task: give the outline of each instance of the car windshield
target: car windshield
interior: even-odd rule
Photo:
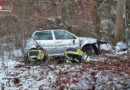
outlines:
[[[51,31],[46,31],[42,32],[36,32],[34,36],[34,39],[37,40],[52,40],[53,39]]]

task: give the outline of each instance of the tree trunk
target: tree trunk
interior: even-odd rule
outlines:
[[[96,38],[100,40],[101,39],[101,35],[100,31],[101,27],[101,23],[100,19],[97,8],[97,1],[95,0],[90,0],[90,10],[91,18],[93,22],[94,27],[96,34]]]
[[[124,39],[124,23],[123,14],[124,10],[125,0],[117,0],[117,7],[116,20],[116,25],[115,38],[115,44],[120,41],[123,41]]]

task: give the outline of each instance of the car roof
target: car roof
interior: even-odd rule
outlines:
[[[52,29],[50,30],[45,30],[35,31],[32,35],[32,36],[36,35],[34,34],[38,32],[51,31],[64,31],[70,33],[70,32],[64,29]],[[73,36],[77,37],[77,36],[71,33]]]
[[[38,30],[33,32],[32,36],[33,36],[38,32],[51,31],[67,31],[63,29],[52,29],[50,30],[42,30],[38,31]]]
[[[34,32],[38,32],[49,31],[66,31],[68,30],[60,29],[53,29],[49,30],[38,30]]]

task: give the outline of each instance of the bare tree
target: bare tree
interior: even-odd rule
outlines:
[[[100,31],[101,27],[101,23],[100,19],[97,8],[97,1],[95,0],[90,0],[90,10],[91,16],[93,23],[96,34],[96,38],[101,39],[101,35]]]
[[[117,7],[116,20],[116,25],[115,38],[115,44],[120,41],[123,41],[124,39],[124,23],[123,14],[124,10],[125,0],[117,0]]]

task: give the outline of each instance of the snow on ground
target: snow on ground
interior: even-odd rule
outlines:
[[[123,42],[118,42],[115,47],[116,52],[117,51],[122,50],[127,48],[127,44]]]
[[[118,55],[127,54],[126,48],[127,50],[127,44],[121,41],[122,42],[118,42],[115,47],[115,54]],[[128,44],[130,43],[129,41]]]
[[[61,89],[66,90],[70,89],[79,90],[87,89],[89,85],[94,85],[94,87],[98,90],[104,89],[105,90],[109,90],[113,87],[115,87],[119,90],[119,89],[126,90],[130,90],[127,88],[130,88],[130,80],[129,75],[123,72],[118,74],[113,70],[95,70],[91,68],[93,67],[88,67],[89,64],[79,63],[81,64],[67,64],[42,66],[24,66],[11,68],[9,71],[8,69],[8,73],[7,77],[4,73],[5,71],[3,70],[0,74],[5,76],[1,76],[2,78],[1,82],[0,80],[1,88],[3,84],[3,88],[4,86],[5,90],[14,89],[12,90],[20,89],[25,90],[23,89],[35,90],[39,90],[37,89],[44,90],[57,90]],[[14,84],[14,78],[18,78],[19,79],[19,83]]]
[[[112,46],[109,44],[101,44],[100,49],[105,50],[113,50]]]
[[[4,55],[4,59],[0,58],[0,86],[1,90],[2,88],[6,90],[20,90],[18,89],[25,90],[59,90],[57,89],[66,90],[85,90],[89,88],[95,88],[95,90],[101,90],[101,89],[105,90],[109,90],[114,88],[118,90],[130,90],[130,56],[127,55],[123,53],[118,55],[117,53],[113,52],[103,53],[103,54],[99,56],[95,56],[91,57],[91,61],[86,63],[85,62],[73,64],[72,63],[68,64],[56,64],[52,62],[51,64],[32,65],[28,65],[23,63],[18,59],[23,59],[21,58],[17,58],[18,56],[22,56],[21,50],[14,50],[10,58],[9,56],[10,54],[6,51]],[[107,50],[111,50],[110,45],[105,45],[107,46],[101,46],[106,48]],[[4,67],[2,61],[2,60],[4,60]]]

